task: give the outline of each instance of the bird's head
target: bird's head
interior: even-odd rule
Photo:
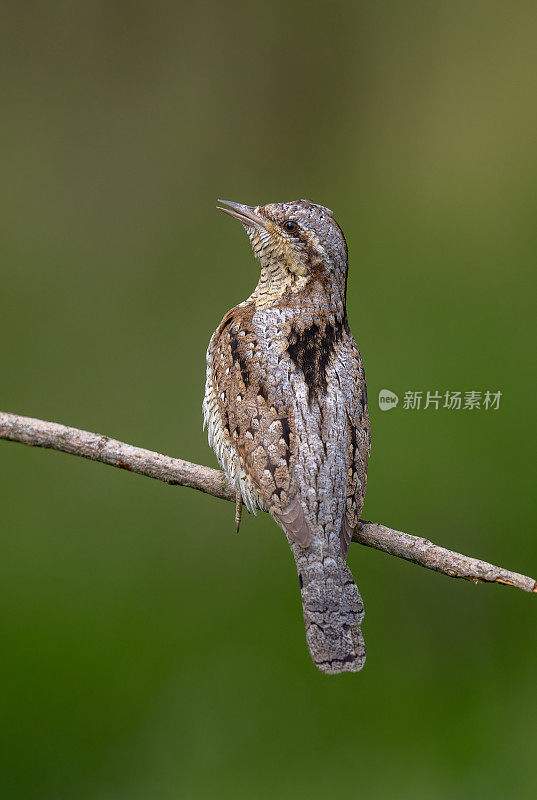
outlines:
[[[310,281],[318,281],[344,293],[347,268],[347,248],[344,236],[331,211],[327,208],[307,200],[268,204],[254,207],[234,202],[220,200],[226,207],[219,208],[242,223],[249,237],[255,255],[266,270],[273,270],[282,274],[282,279],[287,275],[290,280],[284,280],[285,284],[301,288]]]

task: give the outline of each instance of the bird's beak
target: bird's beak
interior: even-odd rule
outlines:
[[[218,202],[223,203],[230,208],[224,208],[217,206],[218,209],[237,219],[246,227],[260,227],[266,229],[266,223],[261,216],[255,213],[255,208],[244,204],[219,199]]]

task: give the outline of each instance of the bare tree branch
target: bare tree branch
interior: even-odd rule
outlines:
[[[190,487],[226,500],[235,502],[235,492],[221,471],[126,444],[105,436],[54,423],[8,413],[0,412],[0,438],[33,446],[53,449],[87,458],[143,475],[174,485]],[[362,520],[353,536],[353,541],[398,557],[452,577],[461,578],[475,582],[498,583],[521,589],[527,592],[537,593],[537,583],[534,579],[440,547],[425,539],[392,529],[380,524]]]

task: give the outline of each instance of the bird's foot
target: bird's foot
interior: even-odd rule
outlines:
[[[242,494],[239,488],[237,486],[236,493],[236,502],[235,515],[236,531],[238,534],[240,526],[242,515],[242,507],[243,503],[242,498]]]

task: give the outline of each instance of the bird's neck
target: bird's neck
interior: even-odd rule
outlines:
[[[262,266],[258,283],[254,291],[249,299],[255,303],[257,309],[261,310],[275,305],[285,297],[292,299],[299,296],[301,292],[305,287],[308,278],[302,276],[296,275],[277,263],[272,263],[266,266]]]
[[[258,283],[254,291],[248,300],[254,303],[257,310],[283,305],[288,308],[296,307],[297,313],[307,310],[339,311],[343,317],[345,313],[345,285],[340,287],[328,281],[321,279],[319,275],[298,275],[277,264],[273,263],[262,267]]]

